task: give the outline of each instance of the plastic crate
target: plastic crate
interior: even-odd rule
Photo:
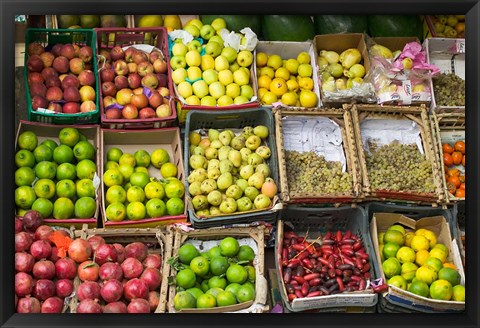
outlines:
[[[272,177],[280,191],[277,152],[275,141],[275,127],[273,115],[271,109],[260,107],[258,108],[230,111],[203,111],[193,110],[188,113],[185,129],[184,150],[184,169],[186,177],[190,174],[189,157],[189,132],[201,129],[241,129],[246,126],[266,125],[269,130],[269,135],[266,142],[271,151],[271,156],[267,161]],[[251,223],[257,221],[261,221],[272,223],[276,221],[282,206],[277,196],[275,196],[272,207],[265,210],[257,210],[245,212],[241,212],[230,215],[224,215],[202,219],[196,215],[191,204],[191,200],[187,201],[188,207],[189,218],[195,228],[204,228],[227,225]],[[189,184],[187,179],[186,184],[186,190],[188,190]]]
[[[65,44],[70,43],[82,46],[86,45],[92,48],[93,53],[92,62],[92,72],[97,72],[96,42],[93,30],[89,29],[52,29],[30,28],[26,30],[25,39],[25,52],[24,59],[26,64],[28,58],[27,48],[29,44],[33,42],[38,42],[42,44],[48,52],[56,43]],[[32,105],[32,98],[30,95],[30,89],[28,83],[28,70],[26,65],[24,67],[24,76],[27,98],[28,120],[48,124],[62,124],[66,125],[79,124],[98,124],[100,115],[100,104],[99,81],[98,74],[95,74],[95,86],[96,100],[95,98],[96,110],[89,112],[72,114],[54,113],[49,113],[33,110]]]
[[[166,62],[169,63],[168,46],[168,36],[166,28],[162,27],[154,27],[152,28],[95,28],[97,47],[97,57],[102,49],[111,49],[116,46],[120,46],[123,48],[131,46],[140,47],[147,45],[152,46],[160,50],[164,57]],[[173,90],[171,76],[171,72],[167,70],[168,74],[168,87],[170,95],[169,102],[172,112],[170,116],[160,118],[158,117],[146,119],[110,119],[106,117],[103,101],[103,93],[100,87],[101,103],[100,101],[101,117],[101,123],[103,128],[116,129],[146,129],[153,128],[155,129],[176,126],[177,114],[173,100]],[[99,69],[102,69],[103,63],[100,59]]]
[[[377,303],[377,294],[373,290],[369,288],[363,291],[351,292],[346,292],[338,294],[299,299],[299,303],[295,304],[297,300],[290,302],[288,299],[283,278],[281,262],[281,255],[283,244],[283,234],[285,225],[291,225],[296,233],[303,237],[308,231],[308,238],[313,239],[324,234],[328,231],[335,232],[339,230],[343,232],[349,230],[360,238],[369,256],[371,280],[376,279],[376,273],[374,269],[375,260],[375,253],[368,226],[368,222],[366,211],[360,206],[354,208],[349,206],[340,207],[320,208],[296,206],[289,206],[283,212],[277,224],[277,236],[275,244],[275,263],[277,271],[277,276],[279,280],[279,287],[283,302],[289,311],[294,312],[317,309],[325,309],[332,308],[332,311],[338,312],[340,308],[345,309],[351,307],[364,308],[373,311]]]

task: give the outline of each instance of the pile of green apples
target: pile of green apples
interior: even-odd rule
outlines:
[[[224,46],[224,41],[220,35],[220,31],[226,27],[225,21],[220,18],[213,20],[211,25],[202,23],[199,19],[191,19],[183,28],[195,38],[185,45],[182,39],[176,39],[171,49],[170,65],[172,70],[172,79],[175,84],[177,94],[184,99],[185,103],[189,105],[212,106],[225,106],[243,104],[251,101],[254,94],[251,82],[251,67],[254,59],[252,51],[242,50],[238,51],[229,46]],[[241,40],[246,37],[238,32],[238,36]]]
[[[266,161],[271,157],[271,151],[264,141],[268,136],[269,132],[268,127],[261,125],[254,127],[250,126],[244,127],[241,133],[236,134],[230,129],[221,130],[210,129],[204,133],[209,135],[204,137],[198,132],[189,132],[189,163],[190,171],[187,180],[189,184],[188,189],[196,215],[200,217],[216,216],[248,211],[258,209],[266,209],[272,206],[273,199],[277,193],[277,186],[271,175],[270,168]]]

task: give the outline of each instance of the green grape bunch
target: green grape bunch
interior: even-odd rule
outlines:
[[[446,74],[442,73],[432,79],[434,88],[435,100],[438,106],[465,106],[465,80],[453,73]]]

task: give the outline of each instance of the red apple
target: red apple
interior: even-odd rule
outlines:
[[[172,111],[171,107],[167,104],[162,104],[156,108],[156,113],[157,117],[161,118],[162,117],[168,117],[172,115]]]
[[[113,69],[103,68],[100,72],[100,77],[102,82],[113,82],[115,77],[115,72]]]
[[[62,105],[58,103],[51,102],[51,104],[50,102],[47,109],[50,110],[55,111],[53,112],[61,113],[62,111]]]
[[[75,87],[71,86],[73,87],[69,87],[64,90],[64,97],[65,101],[70,102],[79,102],[80,100],[80,95],[79,90]]]
[[[74,102],[68,102],[63,105],[63,112],[65,113],[74,114],[80,112],[80,106],[78,103]]]
[[[107,108],[113,105],[117,104],[117,102],[115,98],[111,96],[107,96],[103,98],[103,104],[104,108]]]
[[[163,73],[158,73],[156,74],[158,81],[158,86],[167,87],[168,85],[168,75]]]
[[[153,63],[154,71],[157,73],[163,73],[165,74],[167,72],[168,66],[166,62],[162,59],[158,58]]]
[[[67,89],[69,87],[74,87],[78,89],[80,87],[80,83],[77,77],[73,75],[66,75],[61,82],[63,90]]]
[[[163,97],[167,97],[170,96],[170,90],[166,87],[158,87],[157,90]]]
[[[75,57],[75,49],[73,45],[71,44],[64,44],[60,50],[60,56],[63,56],[70,60]]]
[[[29,57],[26,64],[28,71],[33,72],[41,72],[44,68],[44,64],[42,60],[39,55],[33,55]]]
[[[43,52],[43,53],[39,55],[39,56],[43,62],[45,68],[46,67],[51,67],[53,63],[53,61],[55,57],[51,52]]]
[[[39,96],[45,97],[47,91],[47,87],[42,83],[34,82],[29,86],[30,90],[30,96],[33,97],[38,95]]]
[[[116,89],[118,90],[126,88],[129,86],[128,78],[126,76],[120,75],[115,77],[114,82]]]
[[[110,51],[104,48],[101,48],[99,52],[99,58],[100,62],[103,62],[104,59],[106,63],[110,63],[112,61],[110,53]]]
[[[103,96],[110,96],[114,97],[116,95],[117,91],[117,89],[114,83],[112,82],[103,82],[101,86],[102,90]]]
[[[144,92],[144,87],[141,86],[132,90],[133,94],[137,95],[145,93]]]
[[[123,118],[128,119],[136,119],[138,116],[138,111],[137,107],[132,104],[128,104],[124,106],[122,110],[122,114]]]
[[[55,58],[53,64],[53,68],[59,73],[67,73],[69,69],[69,60],[67,57],[63,56],[60,56]]]
[[[56,57],[60,56],[60,52],[63,46],[63,44],[58,43],[54,45],[51,50],[52,54]]]
[[[133,62],[133,55],[137,50],[137,49],[133,47],[129,47],[124,51],[125,57],[125,61],[128,63]]]
[[[133,63],[127,63],[128,69],[130,74],[135,73],[136,73],[138,69],[138,65],[136,63],[132,62]]]
[[[162,104],[163,102],[163,97],[158,91],[154,90],[152,90],[152,93],[148,99],[149,103],[149,104],[152,108],[156,108]]]
[[[54,76],[49,76],[45,82],[46,87],[48,88],[56,86],[57,87],[61,87],[62,85],[62,83],[59,77]]]
[[[134,94],[131,99],[130,103],[134,105],[138,108],[141,109],[148,106],[149,104],[149,102],[147,96],[142,93],[143,94]]]
[[[129,71],[128,72],[128,67],[127,63],[123,60],[116,60],[113,65],[116,75],[127,75]]]
[[[148,58],[147,54],[143,51],[141,50],[137,50],[137,51],[133,53],[132,58],[133,62],[137,64],[137,65],[141,63],[142,62],[148,62]]]
[[[74,58],[77,57],[79,57],[80,46],[76,44],[73,44],[74,50]]]
[[[79,75],[85,68],[85,64],[82,59],[78,58],[72,58],[69,63],[69,67],[71,72],[77,75]]]
[[[80,112],[86,112],[95,111],[96,107],[96,106],[95,102],[91,101],[92,100],[88,100],[83,102],[82,102],[80,106]]]
[[[47,100],[51,101],[49,102],[55,101],[59,101],[63,99],[63,92],[61,88],[59,87],[52,87],[47,89],[46,96]]]
[[[86,63],[92,62],[91,61],[93,57],[93,52],[91,47],[87,46],[84,46],[79,49],[78,57],[84,61]]]
[[[45,50],[42,44],[38,42],[33,42],[28,45],[27,52],[29,56],[42,54]]]
[[[110,108],[105,111],[105,115],[107,119],[121,119],[122,117],[122,110],[121,110],[117,108]]]
[[[154,50],[149,54],[149,62],[153,64],[157,59],[161,59],[164,60],[163,54],[161,52]]]
[[[139,75],[143,77],[147,75],[149,73],[153,73],[154,69],[152,64],[148,62],[144,61],[146,62],[141,62],[138,64],[137,65],[137,71]]]
[[[110,54],[111,60],[114,61],[125,58],[125,54],[121,46],[116,46],[111,49]]]
[[[44,79],[40,72],[29,72],[27,76],[27,80],[29,85],[30,85],[35,82],[39,83],[43,83],[44,81]]]
[[[155,118],[156,116],[156,114],[154,110],[150,107],[144,107],[139,111],[138,118],[141,119],[146,119]]]
[[[92,70],[84,70],[78,75],[78,79],[80,83],[81,86],[86,85],[93,86],[95,83],[95,75]]]
[[[41,74],[45,81],[49,76],[59,76],[58,72],[52,67],[45,67],[41,72]]]
[[[141,86],[141,81],[142,79],[138,73],[130,73],[128,77],[128,87],[132,89],[133,89],[137,88]]]
[[[47,107],[49,103],[47,99],[43,96],[37,95],[32,97],[32,108],[33,110],[37,110],[39,108],[47,108]]]
[[[148,73],[143,77],[141,81],[141,85],[147,87],[155,89],[158,87],[158,83],[159,83],[158,79],[155,73]]]

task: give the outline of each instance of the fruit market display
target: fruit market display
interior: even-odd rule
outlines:
[[[192,19],[183,26],[183,38],[176,38],[171,48],[170,66],[172,71],[172,79],[175,85],[177,95],[181,97],[187,105],[215,106],[225,106],[245,104],[251,101],[254,95],[251,78],[251,69],[254,58],[252,52],[254,48],[247,39],[253,36],[232,32],[228,32],[225,28],[225,20],[218,18],[210,24],[203,24],[199,19]],[[186,42],[184,38],[191,41]]]
[[[450,194],[458,198],[465,198],[465,156],[465,142],[460,140],[456,142],[452,145],[448,143],[442,143],[443,158],[444,170],[445,179],[447,183],[447,189]]]
[[[15,162],[17,169],[15,173],[15,201],[17,208],[17,215],[22,216],[30,209],[38,211],[43,218],[65,219],[78,218],[93,218],[97,208],[96,196],[97,192],[96,179],[98,179],[97,174],[96,154],[97,150],[76,128],[66,127],[59,130],[58,142],[52,139],[46,139],[39,144],[37,135],[31,131],[24,131],[18,136],[17,151],[15,155]]]
[[[198,132],[191,132],[189,136],[190,148],[189,166],[191,170],[187,179],[189,184],[188,189],[189,194],[192,198],[192,205],[197,216],[213,216],[253,210],[266,209],[272,206],[273,199],[277,193],[277,186],[271,175],[270,169],[267,162],[271,155],[271,150],[264,142],[269,133],[268,127],[261,125],[253,127],[249,126],[245,127],[238,134],[228,129],[223,130],[209,129],[207,136],[203,136]]]
[[[256,270],[252,262],[255,257],[255,251],[248,245],[244,244],[240,245],[238,239],[231,237],[225,237],[215,246],[208,249],[199,250],[193,244],[185,243],[178,249],[178,256],[170,259],[170,263],[176,270],[175,280],[176,292],[174,299],[174,306],[176,311],[194,308],[201,309],[228,306],[255,300],[255,290]]]
[[[280,260],[282,279],[290,302],[297,299],[314,297],[365,290],[371,277],[370,271],[372,266],[369,260],[369,256],[360,238],[348,230],[344,232],[338,231],[329,231],[312,241],[308,234],[301,236],[292,231],[288,231],[284,233]]]
[[[125,220],[132,220],[137,221],[146,218],[157,218],[168,215],[181,215],[185,209],[184,200],[185,186],[177,177],[177,167],[170,161],[170,157],[167,151],[161,148],[156,149],[150,154],[145,150],[140,149],[133,154],[123,152],[119,147],[113,147],[106,152],[106,161],[103,176],[105,208],[106,220],[117,222]],[[161,178],[152,177],[149,170],[159,171]]]
[[[465,15],[434,15],[429,17],[434,28],[434,37],[459,38],[465,38]]]
[[[436,76],[432,78],[434,90],[435,98],[437,105],[442,106],[465,106],[465,80],[461,78],[457,75],[453,73],[441,73]]]
[[[57,18],[58,27],[63,29],[70,28],[85,28],[83,29],[102,27],[102,28],[123,27],[127,27],[127,19],[125,15],[58,15]]]
[[[454,264],[450,262],[449,249],[443,244],[438,242],[438,237],[432,230],[421,228],[416,230],[406,229],[401,225],[391,225],[385,232],[380,232],[378,236],[379,248],[383,271],[388,280],[388,284],[420,296],[438,300],[465,302],[465,287],[460,284],[461,277]]]
[[[296,58],[283,58],[277,54],[267,54],[263,52],[256,52],[256,61],[258,92],[259,99],[262,104],[269,105],[278,101],[287,106],[305,107],[309,108],[317,106],[318,98],[314,91],[314,81],[312,77],[313,71],[310,55],[306,52],[300,52]]]
[[[329,194],[347,192],[351,192],[353,187],[351,173],[347,172],[342,172],[342,163],[333,161],[327,161],[324,156],[318,155],[314,151],[306,152],[291,151],[285,150],[286,159],[285,157],[287,171],[288,187],[291,193],[317,193],[319,192]]]
[[[70,43],[64,44],[58,43],[46,48],[40,42],[31,42],[26,49],[28,57],[25,64],[27,68],[27,79],[32,106],[33,110],[43,109],[56,113],[72,114],[95,111],[96,107],[96,74],[93,70],[93,52],[92,48],[86,45],[82,46]]]
[[[103,49],[98,53],[106,60],[100,67],[101,94],[105,117],[109,119],[147,119],[168,117],[172,115],[172,110],[168,99],[170,95],[169,87],[168,64],[162,52],[155,48],[149,53],[133,46],[123,48],[118,45],[109,50]]]

